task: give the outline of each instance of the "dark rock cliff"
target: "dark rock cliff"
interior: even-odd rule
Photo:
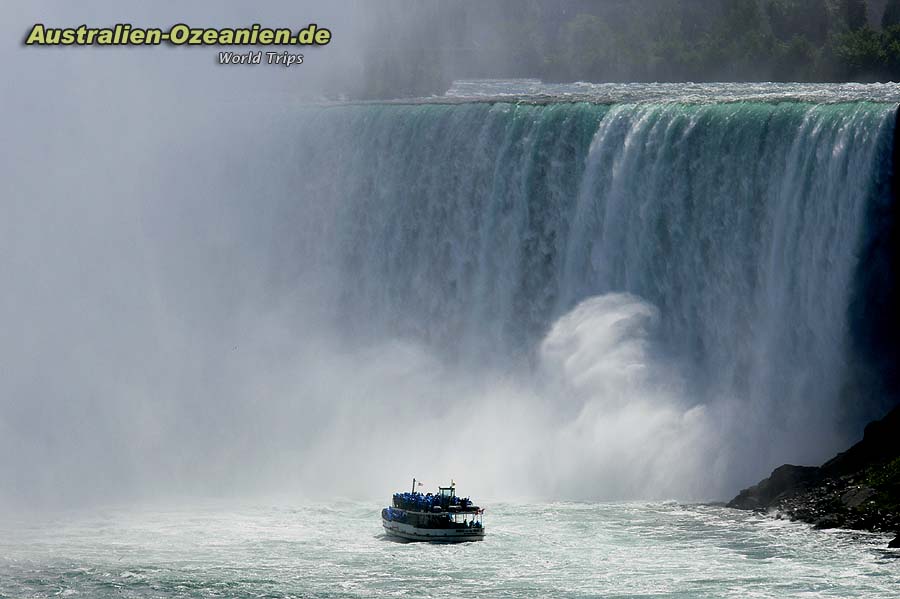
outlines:
[[[743,491],[728,503],[728,507],[773,512],[779,516],[810,523],[821,529],[840,527],[864,530],[900,532],[900,408],[896,408],[883,419],[867,425],[862,441],[818,467],[786,465],[777,468],[770,477]],[[900,547],[900,536],[891,545]]]

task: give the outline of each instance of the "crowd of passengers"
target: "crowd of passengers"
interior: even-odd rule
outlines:
[[[464,510],[472,506],[472,503],[468,497],[464,498],[460,498],[455,495],[449,498],[429,493],[425,494],[419,493],[396,493],[393,497],[395,507],[404,509],[428,511],[435,507],[439,507],[446,508],[452,506],[457,506],[461,509]]]

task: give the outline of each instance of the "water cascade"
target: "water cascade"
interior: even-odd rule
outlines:
[[[867,241],[871,205],[890,203],[894,105],[865,102],[822,104],[801,102],[653,103],[626,104],[466,102],[439,104],[329,106],[303,109],[296,124],[308,142],[299,153],[302,174],[295,182],[298,196],[314,199],[293,215],[317,223],[290,248],[317,270],[344,325],[360,335],[391,335],[416,339],[464,363],[530,362],[554,323],[590,297],[626,293],[658,311],[653,357],[679,370],[689,405],[731,405],[732,452],[761,451],[771,460],[816,461],[855,437],[861,419],[879,416],[879,406],[853,394],[856,366],[852,308],[865,293],[857,279]],[[341,164],[341,177],[332,176],[334,164]]]

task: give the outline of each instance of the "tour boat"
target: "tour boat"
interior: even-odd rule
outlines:
[[[454,482],[448,487],[440,487],[437,494],[416,492],[416,479],[413,479],[413,487],[411,493],[394,493],[392,506],[382,509],[382,523],[388,537],[405,541],[420,541],[436,543],[456,543],[484,540],[485,530],[483,524],[483,509],[475,505],[467,498],[456,497]]]

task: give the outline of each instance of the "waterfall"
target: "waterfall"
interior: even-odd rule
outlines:
[[[776,425],[770,439],[774,452],[798,434],[808,435],[811,449],[790,457],[814,460],[857,434],[845,421],[848,387],[853,380],[851,313],[872,202],[890,202],[894,114],[893,105],[864,102],[817,104],[800,102],[658,103],[631,104],[551,103],[544,105],[479,102],[451,104],[356,105],[303,108],[296,122],[304,140],[295,196],[309,199],[294,217],[314,222],[292,247],[325,285],[345,327],[412,338],[474,364],[484,361],[530,359],[554,323],[585,299],[609,293],[628,293],[652,304],[659,312],[660,351],[685,374],[692,400],[699,404],[723,398],[741,405],[742,413],[760,428]]]

